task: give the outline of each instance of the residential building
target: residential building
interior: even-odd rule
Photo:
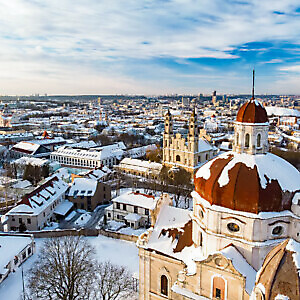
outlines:
[[[33,236],[14,236],[6,234],[1,234],[0,237],[0,285],[4,281],[11,272],[15,272],[18,267],[31,256],[32,256],[35,250],[35,244]]]
[[[59,204],[65,200],[65,195],[69,185],[55,175],[47,179],[43,184],[39,186],[31,192],[23,196],[22,200],[13,208],[6,214],[7,218],[8,231],[19,231],[21,224],[29,231],[35,231],[40,230],[47,225],[47,223],[55,219],[54,210]]]
[[[146,227],[150,226],[152,218],[153,211],[156,209],[159,202],[160,197],[155,197],[151,195],[144,194],[137,191],[138,192],[128,192],[121,195],[113,199],[112,200],[112,205],[106,208],[106,215],[108,220],[113,220],[123,222],[128,226],[132,228],[136,229],[140,227]],[[168,198],[170,203],[171,202],[170,198],[168,194],[163,194],[160,198]]]
[[[90,211],[94,210],[98,206],[103,204],[107,204],[111,199],[111,187],[103,182],[98,181],[94,179],[86,178],[82,178],[74,178],[73,182],[68,193],[68,200],[74,203],[75,208],[84,209]]]

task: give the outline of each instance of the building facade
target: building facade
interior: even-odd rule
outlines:
[[[210,145],[208,141],[199,137],[199,128],[197,118],[195,111],[192,112],[189,122],[189,130],[187,138],[183,136],[179,133],[173,134],[173,120],[170,111],[168,111],[165,116],[165,130],[163,136],[163,165],[171,168],[174,167],[181,167],[185,169],[193,174],[201,165],[210,159],[216,154],[216,150]]]
[[[105,183],[89,178],[82,178],[78,177],[74,179],[67,196],[68,200],[74,203],[75,208],[88,210],[89,211],[93,211],[97,206],[110,203],[111,197],[111,187]]]
[[[268,152],[268,122],[266,110],[253,98],[242,106],[238,113],[235,129],[235,138],[233,150],[222,154],[202,166],[194,176],[195,190],[192,194],[193,198],[193,212],[173,207],[163,206],[151,228],[139,237],[138,243],[140,260],[140,299],[194,299],[249,300],[275,300],[282,299],[297,300],[300,296],[300,181],[300,172],[284,160]]]
[[[46,181],[31,192],[23,196],[22,200],[6,214],[7,218],[8,231],[19,231],[22,225],[24,230],[35,231],[40,230],[56,218],[54,215],[54,210],[59,204],[65,200],[65,195],[69,185],[56,176],[52,176],[46,180]]]

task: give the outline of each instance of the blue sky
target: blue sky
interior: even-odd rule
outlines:
[[[264,93],[300,94],[300,1],[294,0],[170,0],[6,0],[0,0],[0,94],[26,94],[37,93],[60,94],[96,94],[137,93],[144,94],[177,93],[209,93],[213,90],[223,93],[249,93],[251,89],[251,70],[255,66],[257,76],[256,92]]]

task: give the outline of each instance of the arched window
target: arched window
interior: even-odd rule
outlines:
[[[213,278],[213,298],[215,299],[219,299],[224,300],[225,298],[225,283],[224,279],[218,276],[217,276]]]
[[[176,155],[176,161],[179,162],[180,162],[180,155]]]
[[[245,136],[245,147],[248,148],[249,148],[250,140],[250,136],[248,132]]]
[[[162,275],[161,278],[161,294],[166,295],[164,296],[168,296],[168,280],[166,276],[164,275]]]
[[[260,148],[261,146],[261,136],[260,132],[257,136],[257,148]]]
[[[236,145],[240,144],[239,143],[239,133],[237,133],[236,138]]]

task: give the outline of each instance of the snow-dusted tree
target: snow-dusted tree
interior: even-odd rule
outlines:
[[[36,263],[33,268],[29,270],[28,277],[28,287],[32,299],[62,300],[93,299],[92,294],[94,291],[95,278],[94,273],[96,264],[93,258],[94,250],[87,240],[80,236],[65,236],[67,237],[51,238],[46,240],[39,255]]]
[[[95,299],[109,300],[122,299],[136,299],[136,294],[134,291],[134,280],[129,270],[125,267],[112,264],[109,260],[98,264],[97,270],[95,274],[96,280],[96,292]]]

